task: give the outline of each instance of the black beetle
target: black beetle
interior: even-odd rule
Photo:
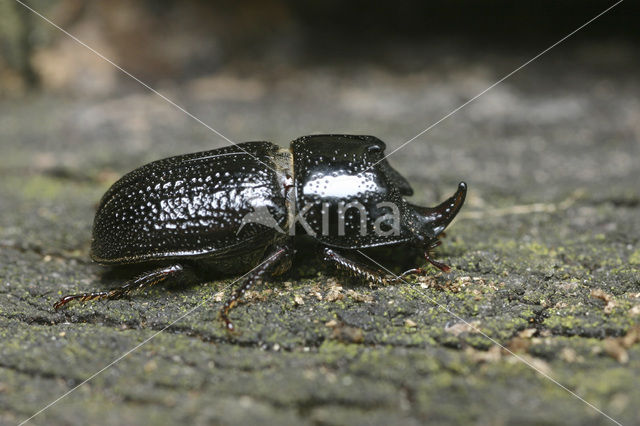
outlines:
[[[183,274],[189,270],[205,268],[225,273],[251,272],[225,303],[220,313],[229,331],[234,328],[227,315],[244,293],[263,277],[282,273],[291,267],[295,232],[311,235],[323,248],[324,259],[345,270],[370,281],[387,282],[387,275],[376,267],[350,257],[347,253],[372,247],[408,244],[423,250],[427,261],[445,272],[449,267],[430,258],[430,251],[440,244],[438,238],[462,207],[466,193],[466,184],[462,181],[453,196],[433,209],[408,203],[403,197],[412,195],[413,191],[406,179],[390,166],[384,156],[385,143],[372,136],[337,135],[315,135],[302,137],[292,142],[289,150],[268,142],[248,142],[209,151],[172,157],[147,164],[125,175],[108,190],[101,200],[94,220],[91,258],[102,265],[149,264],[156,268],[113,290],[64,296],[53,307],[58,308],[73,300],[112,299]],[[415,268],[406,273],[425,273],[423,268]]]

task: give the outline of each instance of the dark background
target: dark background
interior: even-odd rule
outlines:
[[[234,67],[253,73],[285,72],[278,67],[348,64],[361,61],[409,71],[430,65],[434,58],[419,54],[425,50],[440,57],[452,49],[465,49],[471,57],[485,58],[497,49],[532,53],[550,45],[602,11],[614,2],[594,1],[542,1],[530,2],[488,1],[369,2],[365,1],[294,1],[276,0],[239,2],[225,1],[143,1],[88,2],[75,0],[53,2],[33,2],[29,4],[63,27],[81,38],[86,34],[96,47],[109,49],[108,57],[146,82],[156,84],[164,79],[179,81]],[[2,87],[6,93],[22,93],[29,88],[74,88],[73,73],[65,77],[51,75],[57,68],[73,66],[60,58],[60,50],[71,40],[17,3],[7,1],[3,6],[2,29],[0,33]],[[629,43],[637,47],[640,33],[637,25],[640,7],[636,2],[626,1],[612,13],[607,13],[568,43],[585,42]],[[101,93],[115,89],[110,85],[96,90]],[[606,67],[606,59],[591,58]],[[104,73],[116,72],[105,68]]]

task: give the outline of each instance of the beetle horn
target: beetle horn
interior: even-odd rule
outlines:
[[[425,223],[430,224],[436,237],[441,234],[454,218],[462,207],[466,196],[467,186],[465,182],[460,182],[457,190],[455,194],[437,206],[432,208],[415,206],[416,209],[420,214]]]

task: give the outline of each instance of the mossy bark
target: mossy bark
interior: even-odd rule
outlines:
[[[145,162],[168,155],[221,146],[225,143],[153,95],[144,93],[102,100],[78,100],[44,96],[0,105],[0,253],[0,424],[14,423],[27,418],[110,363],[117,362],[33,419],[34,424],[155,424],[186,423],[339,424],[498,423],[605,424],[608,419],[542,374],[547,375],[615,419],[628,425],[638,420],[640,348],[633,334],[640,323],[640,200],[638,66],[631,58],[617,69],[584,58],[585,46],[541,59],[391,157],[390,161],[410,179],[416,191],[415,202],[434,205],[465,179],[470,188],[467,205],[451,227],[437,257],[453,266],[452,272],[378,288],[338,275],[310,256],[310,247],[301,247],[292,273],[259,289],[231,314],[241,334],[229,337],[216,317],[233,276],[186,288],[160,287],[124,300],[73,305],[56,313],[51,304],[62,295],[118,285],[88,259],[91,223],[97,200],[119,175]],[[186,109],[236,140],[270,139],[282,144],[302,134],[316,131],[376,134],[394,148],[499,78],[504,67],[487,68],[455,51],[458,73],[444,72],[444,64],[427,64],[412,75],[362,64],[347,72],[325,68],[321,82],[313,70],[270,77],[288,81],[272,91],[259,77],[250,84],[265,86],[263,97],[246,101],[208,100],[184,89]],[[405,253],[397,251],[379,255],[385,266],[399,271]],[[496,52],[496,63],[511,69],[519,64],[517,58]],[[371,81],[366,85],[357,79],[366,70]],[[346,90],[339,82],[346,77],[354,89]]]

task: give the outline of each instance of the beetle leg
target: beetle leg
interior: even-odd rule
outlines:
[[[349,258],[341,254],[330,248],[326,247],[323,250],[324,260],[332,262],[339,269],[345,270],[355,276],[363,278],[368,281],[380,284],[386,284],[390,281],[384,272],[360,261]]]
[[[447,265],[434,259],[432,256],[431,251],[442,244],[441,240],[436,240],[428,247],[424,254],[425,259],[431,264],[439,269],[445,273],[450,271],[450,267]],[[405,276],[413,274],[418,275],[427,275],[427,268],[414,268],[406,271],[399,275],[396,279],[401,279]]]
[[[446,273],[450,271],[450,267],[447,265],[432,258],[429,252],[425,252],[424,256],[426,260],[434,266]],[[413,274],[420,275],[427,275],[427,268],[414,268],[403,272],[402,274],[397,277],[397,279],[400,279],[407,275]]]
[[[450,267],[447,265],[434,259],[431,256],[431,254],[428,250],[424,255],[425,259],[434,266],[446,273],[450,271]]]
[[[129,281],[121,287],[111,290],[77,294],[65,296],[55,303],[53,307],[57,310],[71,301],[76,300],[83,302],[93,300],[115,299],[123,297],[133,291],[142,289],[159,283],[164,281],[171,276],[181,273],[184,269],[182,265],[177,264],[156,269],[145,273],[134,279]]]
[[[442,244],[442,241],[436,239],[426,250],[424,254],[425,259],[434,266],[446,273],[450,271],[450,267],[447,265],[436,260],[431,257],[432,250],[436,248]]]
[[[229,317],[230,312],[240,301],[247,291],[251,288],[267,274],[271,270],[275,269],[275,273],[283,273],[281,265],[286,265],[291,252],[289,246],[284,246],[278,248],[268,256],[266,260],[251,272],[240,287],[235,289],[224,304],[220,311],[220,317],[228,331],[233,332],[235,328]]]
[[[397,277],[395,280],[402,280],[405,276],[414,274],[419,276],[426,275],[427,271],[425,268],[413,268],[403,272],[399,275]]]

